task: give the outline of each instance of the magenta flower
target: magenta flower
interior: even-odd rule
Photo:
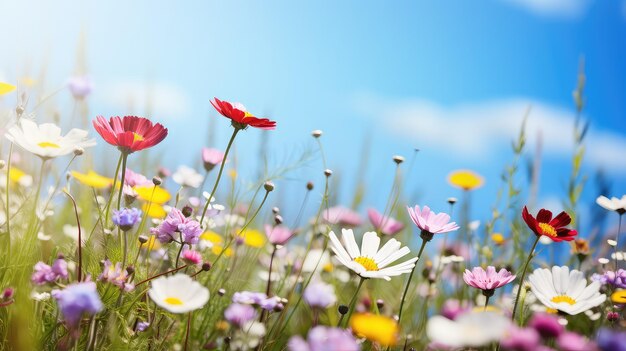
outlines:
[[[460,227],[454,222],[450,222],[450,216],[444,212],[435,214],[428,206],[424,206],[420,211],[420,207],[416,205],[414,208],[406,207],[413,222],[421,231],[430,233],[432,234],[445,233],[457,230]]]
[[[362,220],[359,214],[351,210],[351,209],[339,206],[335,206],[323,211],[322,216],[325,221],[330,224],[336,224],[346,228],[356,227],[362,224]]]
[[[151,233],[154,234],[161,243],[168,243],[177,240],[182,236],[182,242],[188,244],[197,244],[202,230],[199,223],[192,219],[185,217],[181,211],[176,208],[172,208],[163,222],[157,228],[151,228]]]
[[[117,262],[114,266],[108,259],[104,261],[104,266],[103,271],[99,277],[98,276],[98,281],[107,282],[112,284],[127,292],[134,290],[134,285],[127,282],[129,276],[127,270],[122,267],[120,262]]]
[[[202,158],[204,167],[207,172],[211,171],[215,166],[221,164],[225,156],[223,152],[217,149],[211,148],[202,148]]]
[[[494,290],[507,284],[514,280],[517,276],[510,274],[512,273],[502,267],[497,273],[495,267],[491,266],[488,266],[486,271],[481,267],[475,267],[470,271],[466,269],[463,275],[464,282],[469,285],[475,288],[481,289],[486,296],[492,296]]]
[[[55,260],[52,266],[50,266],[41,261],[35,264],[34,268],[34,272],[31,277],[31,281],[36,285],[43,285],[48,283],[52,283],[59,279],[67,279],[68,277],[67,263],[63,258],[59,258]]]
[[[292,237],[294,233],[286,226],[282,225],[273,226],[266,224],[265,227],[265,233],[268,238],[269,242],[274,245],[283,245]]]
[[[376,210],[370,207],[367,212],[370,221],[376,230],[383,234],[388,235],[393,235],[399,232],[404,228],[404,224],[400,222],[389,216],[384,216]]]
[[[181,255],[181,257],[186,263],[194,265],[199,265],[203,263],[202,255],[198,252],[193,250],[184,250]]]
[[[503,350],[524,351],[535,351],[540,345],[540,336],[537,331],[531,328],[520,328],[514,325],[508,332],[506,337],[501,340],[500,344]]]
[[[544,338],[555,338],[562,334],[565,330],[564,326],[560,324],[557,317],[553,315],[545,313],[535,313],[532,317],[528,324],[529,327],[533,328]]]

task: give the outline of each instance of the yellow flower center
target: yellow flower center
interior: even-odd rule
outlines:
[[[145,138],[141,135],[137,133],[133,132],[133,142],[143,141]]]
[[[354,261],[358,263],[364,267],[367,271],[377,271],[379,270],[378,266],[374,260],[372,258],[364,256],[359,256],[354,259]]]
[[[57,144],[50,142],[41,142],[37,144],[37,145],[43,148],[59,148],[61,147]]]
[[[541,233],[544,235],[546,235],[552,237],[556,237],[557,235],[557,233],[554,227],[546,223],[538,223],[539,228],[541,229]]]
[[[164,300],[167,304],[172,305],[182,305],[183,303],[179,298],[175,297],[168,297]]]
[[[254,115],[249,112],[245,111],[244,114],[244,118],[250,117],[254,117]]]
[[[573,305],[577,302],[574,299],[566,295],[560,295],[552,298],[551,301],[555,303],[568,303],[569,305]]]

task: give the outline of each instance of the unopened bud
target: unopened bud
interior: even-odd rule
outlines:
[[[268,192],[270,192],[274,190],[274,184],[270,181],[266,181],[264,185],[264,189]]]
[[[2,169],[6,166],[6,162],[4,160],[0,160],[0,169]]]
[[[59,252],[57,255],[57,259],[65,259],[65,258],[64,254]]]
[[[283,223],[283,221],[282,216],[278,215],[277,214],[274,218],[275,224],[277,225],[281,225],[279,224]]]
[[[393,157],[393,161],[397,164],[399,165],[400,164],[405,161],[404,157],[398,155],[394,155]]]
[[[384,306],[384,300],[380,299],[377,299],[376,304],[379,310],[383,308]]]
[[[74,150],[74,154],[75,156],[79,156],[83,155],[85,150],[81,147],[76,147]]]
[[[339,305],[338,310],[338,312],[342,315],[344,315],[348,313],[349,309],[349,307],[345,305]]]
[[[212,266],[210,262],[207,261],[202,264],[202,268],[200,268],[204,271],[208,271],[210,270]]]
[[[14,289],[10,287],[9,287],[5,289],[2,294],[2,298],[5,300],[8,300],[12,298],[14,294]]]
[[[311,133],[311,134],[314,138],[318,138],[324,133],[320,130],[313,130]]]
[[[188,206],[184,206],[181,212],[187,218],[191,216],[193,212],[193,211],[192,207]]]
[[[280,211],[281,210],[277,207],[273,207],[272,210],[272,211],[274,214],[278,214]]]
[[[162,179],[160,177],[156,176],[152,178],[152,181],[155,186],[161,185],[162,183]]]
[[[328,169],[327,168],[324,172],[324,174],[326,177],[330,177],[332,174],[333,173],[332,170]]]
[[[126,271],[129,275],[134,273],[135,269],[134,266],[128,266],[127,268],[126,266]]]
[[[144,235],[141,235],[138,237],[138,241],[142,244],[146,243],[149,239],[148,237]]]
[[[224,296],[226,292],[225,289],[221,288],[218,291],[218,295],[220,296]]]
[[[25,110],[23,106],[19,105],[18,105],[15,110],[18,117],[22,115],[23,114]]]
[[[306,189],[310,191],[313,190],[314,186],[314,183],[310,181],[308,183],[307,181],[306,188]]]
[[[455,198],[453,197],[451,197],[447,199],[447,202],[451,205],[455,204],[458,200]]]

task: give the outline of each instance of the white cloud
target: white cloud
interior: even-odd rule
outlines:
[[[566,18],[578,18],[585,14],[591,4],[591,0],[501,0],[501,1],[518,6],[535,14],[543,16]]]
[[[488,159],[498,154],[500,150],[510,150],[511,141],[518,137],[524,114],[530,105],[531,109],[526,126],[528,150],[534,150],[537,140],[542,140],[542,153],[551,157],[570,159],[573,151],[573,135],[574,111],[530,99],[518,98],[447,107],[425,100],[386,101],[372,96],[361,96],[356,100],[358,111],[380,119],[386,129],[391,133],[409,140],[418,148],[430,147],[460,158],[479,160]],[[608,131],[595,129],[592,125],[585,140],[586,150],[585,162],[590,165],[612,171],[626,171],[626,162],[624,162],[624,150],[626,150],[626,136]]]
[[[120,110],[139,115],[147,115],[151,118],[163,120],[164,119],[179,119],[184,117],[189,112],[190,106],[190,100],[185,91],[173,85],[162,82],[147,82],[127,80],[121,80],[104,85],[102,93],[97,94],[101,97],[103,103]]]

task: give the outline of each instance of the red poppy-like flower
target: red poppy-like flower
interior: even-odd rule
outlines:
[[[215,99],[210,101],[214,108],[223,116],[231,119],[233,127],[240,129],[245,129],[248,125],[265,130],[274,130],[277,123],[266,118],[258,118],[248,112],[242,104],[238,103],[232,103],[214,98]]]
[[[574,240],[574,238],[577,234],[576,230],[565,228],[571,221],[571,217],[564,211],[558,214],[556,217],[552,218],[552,212],[542,208],[538,213],[536,218],[530,215],[525,205],[522,213],[522,217],[530,229],[538,236],[544,235],[557,242]]]
[[[97,116],[93,123],[95,129],[103,138],[106,142],[119,148],[121,152],[129,154],[133,152],[142,150],[156,145],[162,141],[168,134],[168,130],[159,123],[154,124],[146,118],[134,116],[112,117],[108,121],[102,116]]]

